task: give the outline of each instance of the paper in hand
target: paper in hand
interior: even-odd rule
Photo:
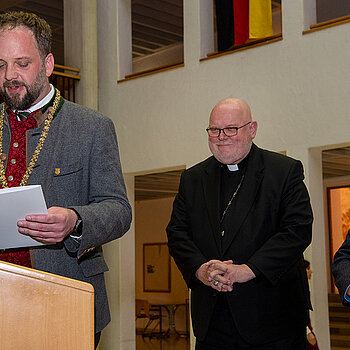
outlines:
[[[27,214],[47,214],[47,209],[41,186],[42,185],[30,185],[28,186],[12,187],[10,188],[0,189],[0,249],[18,248],[43,245],[43,243],[37,241],[28,236],[22,234],[18,232],[17,221],[24,219]]]

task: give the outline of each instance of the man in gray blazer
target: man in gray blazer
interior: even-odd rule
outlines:
[[[5,102],[0,107],[0,188],[32,184],[41,184],[48,208],[48,215],[28,215],[18,222],[18,231],[48,245],[30,250],[20,249],[1,252],[0,260],[12,262],[91,283],[95,290],[95,321],[96,347],[102,329],[109,323],[110,317],[104,277],[104,272],[108,270],[103,255],[101,245],[122,236],[129,228],[131,220],[131,210],[126,194],[119,157],[117,141],[113,122],[97,112],[70,102],[61,97],[59,91],[49,84],[49,79],[54,67],[54,60],[51,50],[51,29],[45,21],[35,15],[21,12],[11,12],[0,15],[0,94]]]

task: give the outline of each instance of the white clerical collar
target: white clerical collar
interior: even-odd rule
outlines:
[[[236,164],[230,165],[232,164],[227,164],[227,166],[230,172],[231,171],[238,171],[239,169],[238,164]]]
[[[52,84],[50,84],[50,92],[40,101],[28,109],[24,111],[17,110],[16,112],[27,112],[31,113],[43,107],[48,103],[49,103],[53,96],[55,91],[54,88]]]

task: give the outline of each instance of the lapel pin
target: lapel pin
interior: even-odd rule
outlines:
[[[60,168],[55,168],[55,174],[58,175],[60,174]]]

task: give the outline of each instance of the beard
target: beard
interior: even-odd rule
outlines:
[[[18,80],[6,81],[0,89],[0,94],[3,99],[8,107],[13,110],[26,110],[30,108],[35,102],[45,88],[47,83],[46,73],[44,65],[38,73],[34,81],[30,86],[24,82]],[[13,86],[23,86],[26,88],[26,92],[22,98],[19,93],[8,94],[6,88]]]

